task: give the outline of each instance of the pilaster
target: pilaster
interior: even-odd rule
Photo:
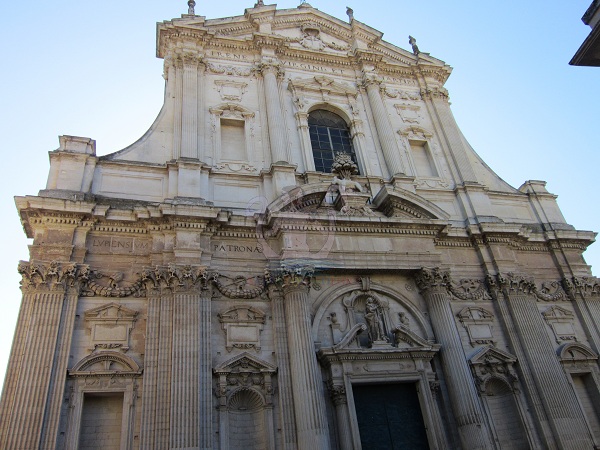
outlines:
[[[336,420],[339,445],[341,450],[353,450],[352,433],[350,426],[350,418],[348,409],[348,405],[345,386],[341,384],[333,384],[333,383],[328,386],[330,396],[335,408]]]
[[[543,319],[537,306],[535,282],[531,279],[520,275],[509,274],[498,276],[498,284],[509,308],[520,341],[524,343],[523,347],[524,353],[531,370],[532,377],[541,396],[558,448],[593,448],[593,442],[585,424],[585,420],[577,399],[569,381],[557,358],[556,353],[549,339]]]
[[[448,388],[462,444],[465,449],[493,449],[483,418],[483,414],[474,382],[470,373],[450,306],[450,301],[446,286],[449,281],[449,274],[438,269],[423,269],[416,274],[417,285],[428,305],[432,326],[438,342],[442,346],[440,352],[442,365],[448,379]]]
[[[86,268],[81,269],[74,263],[61,263],[54,261],[49,263],[33,262],[20,262],[19,271],[23,277],[22,284],[23,297],[21,312],[26,328],[18,327],[12,350],[20,352],[11,354],[11,363],[7,372],[6,386],[1,406],[2,427],[0,431],[0,448],[30,449],[37,448],[51,449],[55,448],[71,341],[75,309],[78,296],[78,280],[85,276]]]

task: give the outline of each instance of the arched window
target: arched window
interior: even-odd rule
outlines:
[[[330,172],[336,153],[343,152],[350,154],[352,159],[356,164],[356,157],[353,148],[348,127],[343,118],[336,114],[326,110],[315,110],[309,114],[308,122],[312,149],[315,166],[315,171],[326,172]]]

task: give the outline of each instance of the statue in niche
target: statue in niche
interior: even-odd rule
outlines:
[[[365,306],[365,313],[364,315],[367,322],[369,338],[372,344],[376,342],[388,342],[383,323],[381,309],[373,297],[368,297]]]

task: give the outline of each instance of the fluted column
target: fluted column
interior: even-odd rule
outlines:
[[[461,441],[465,449],[493,449],[483,418],[483,414],[473,379],[470,373],[451,309],[446,284],[445,274],[436,269],[423,269],[416,275],[416,281],[420,291],[427,303],[434,332],[441,347],[440,353],[442,365],[447,378],[449,393],[458,428]]]
[[[323,384],[317,361],[310,329],[310,315],[308,294],[312,272],[310,268],[299,267],[291,269],[284,269],[277,274],[278,284],[284,293],[284,304],[291,372],[291,381],[294,400],[294,405],[298,443],[298,449],[303,450],[325,449],[329,447],[328,425],[326,419]]]
[[[287,148],[287,141],[285,137],[285,129],[277,82],[277,76],[280,70],[279,66],[276,63],[270,62],[261,64],[261,69],[264,82],[267,118],[272,159],[272,163],[289,163],[289,158]]]
[[[178,57],[173,60],[174,70],[169,72],[169,84],[172,84],[172,88],[174,93],[173,108],[173,159],[178,159],[181,157],[182,141],[182,112],[183,90],[183,59]],[[174,75],[170,72],[174,72]]]
[[[297,448],[297,443],[293,395],[291,382],[290,365],[284,308],[284,302],[283,293],[272,283],[269,287],[269,296],[272,306],[274,334],[275,348],[278,364],[278,383],[280,403],[279,408],[282,433],[283,449],[294,450]]]
[[[44,448],[53,449],[56,444],[58,423],[62,404],[77,294],[65,293],[75,285],[78,269],[75,263],[31,263],[21,262],[18,269],[23,277],[22,285],[23,295],[20,317],[26,320],[18,323],[25,325],[17,328],[6,379],[6,386],[1,405],[2,431],[0,438],[0,449],[33,449]]]
[[[381,79],[373,74],[369,74],[364,76],[364,84],[372,111],[378,136],[388,170],[391,176],[398,174],[404,174],[405,170],[402,163],[399,149],[397,145],[395,135],[382,99],[380,92]]]
[[[538,308],[535,293],[535,283],[529,278],[513,275],[499,276],[498,281],[510,311],[526,357],[529,364],[536,387],[542,393],[541,398],[556,440],[560,448],[570,449],[587,448],[593,448],[593,442],[586,425],[584,416],[576,396],[564,370],[561,366],[553,346],[546,330],[546,326]]]
[[[329,389],[330,395],[335,408],[337,426],[337,430],[339,446],[341,450],[353,450],[352,435],[350,424],[350,419],[348,409],[347,398],[345,388],[343,385],[330,384]]]

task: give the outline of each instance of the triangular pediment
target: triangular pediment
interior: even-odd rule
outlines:
[[[242,372],[255,373],[264,373],[262,372],[272,373],[276,372],[277,367],[252,355],[247,352],[245,352],[221,364],[214,369],[215,374],[238,373]]]
[[[84,313],[86,320],[135,320],[138,314],[138,312],[113,302],[89,310]]]
[[[472,365],[493,364],[491,365],[502,364],[512,364],[516,362],[517,358],[513,355],[507,352],[501,350],[495,347],[488,346],[480,349],[472,356],[469,360]]]
[[[570,311],[566,309],[559,306],[554,305],[546,310],[542,314],[545,319],[562,319],[573,318],[574,314]]]

